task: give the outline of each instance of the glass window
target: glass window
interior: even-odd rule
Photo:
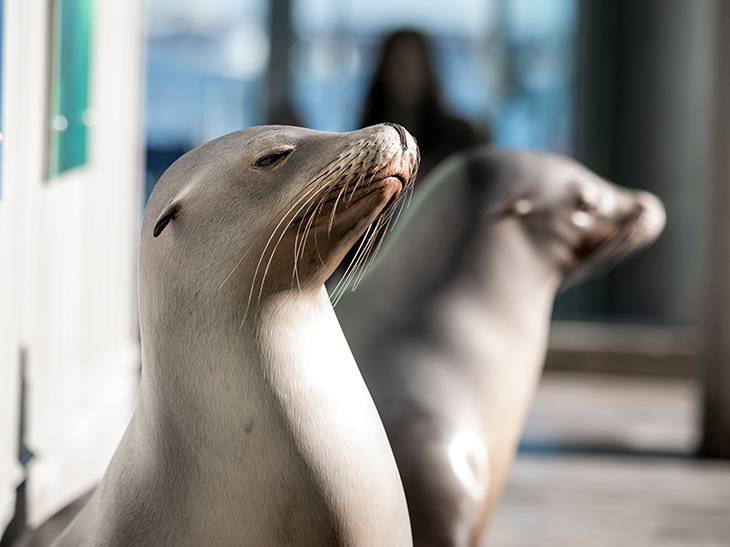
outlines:
[[[572,144],[575,57],[574,52],[575,33],[577,22],[577,0],[507,0],[501,13],[503,35],[501,39],[503,78],[502,84],[503,94],[495,131],[499,144],[506,146],[546,149],[567,153],[572,151]]]
[[[451,112],[466,119],[476,127],[488,129],[493,141],[501,145],[571,151],[574,50],[577,0],[434,0],[427,3],[415,0],[292,0],[294,28],[298,37],[291,56],[292,61],[294,104],[309,126],[323,130],[344,131],[358,128],[364,100],[369,88],[384,39],[397,28],[418,29],[428,37],[444,102]]]
[[[404,1],[395,3],[389,0],[294,0],[292,4],[294,28],[298,37],[292,56],[294,102],[307,124],[314,128],[333,131],[347,131],[359,127],[364,99],[369,89],[383,41],[390,32],[400,28],[414,28],[427,35],[435,61],[444,102],[455,114],[466,117],[477,126],[485,126],[493,114],[495,102],[493,81],[495,73],[488,68],[494,64],[495,49],[489,46],[496,32],[494,12],[497,4],[495,0]]]
[[[146,104],[147,164],[146,183],[148,196],[156,181],[168,166],[185,152],[212,139],[244,127],[265,122],[266,79],[269,57],[268,0],[148,0],[147,5],[147,77]]]
[[[315,129],[345,132],[358,127],[384,39],[390,33],[402,27],[420,30],[428,37],[444,106],[450,113],[466,121],[497,144],[569,151],[572,125],[573,41],[577,0],[401,0],[290,0],[294,43],[289,52],[292,117]],[[270,65],[269,0],[148,0],[147,5],[147,192],[166,168],[184,152],[211,139],[240,128],[266,122],[267,102],[267,71],[281,69]]]
[[[93,123],[94,113],[89,107],[90,41],[94,0],[52,0],[51,25],[51,43],[48,172],[49,179],[71,169],[84,165],[87,161],[87,126]]]

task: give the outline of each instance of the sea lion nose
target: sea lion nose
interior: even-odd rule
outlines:
[[[653,194],[643,191],[634,191],[634,197],[639,208],[640,208],[641,220],[648,234],[654,236],[658,236],[663,229],[666,222],[666,211],[661,200]]]
[[[390,122],[386,122],[386,124],[395,128],[398,133],[400,138],[403,151],[407,151],[408,147],[406,133],[406,131],[404,127],[398,124]]]

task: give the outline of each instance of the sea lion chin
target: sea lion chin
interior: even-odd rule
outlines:
[[[150,197],[141,231],[138,272],[142,357],[142,373],[138,402],[129,425],[101,483],[87,505],[56,542],[55,546],[106,546],[361,545],[411,546],[411,533],[400,479],[383,427],[335,317],[323,284],[349,248],[367,230],[375,236],[390,223],[399,196],[413,184],[419,153],[411,136],[400,127],[380,125],[349,133],[336,134],[279,126],[249,128],[217,139],[186,154],[163,175]],[[374,248],[363,248],[365,259]]]

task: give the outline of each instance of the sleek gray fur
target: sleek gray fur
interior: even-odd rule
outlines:
[[[554,155],[500,150],[480,147],[450,159],[428,177],[380,257],[357,290],[343,299],[335,310],[388,432],[404,484],[416,546],[477,546],[502,491],[543,366],[554,297],[566,274],[579,276],[651,242],[664,228],[664,208],[652,194],[621,188],[602,179],[575,161]]]
[[[56,546],[176,546],[406,546],[412,544],[406,504],[398,472],[381,422],[336,319],[323,284],[350,247],[370,225],[390,216],[403,187],[411,184],[417,167],[417,148],[412,138],[399,127],[381,125],[342,135],[281,126],[249,128],[220,138],[187,153],[166,172],[155,188],[145,212],[139,251],[139,295],[143,368],[138,402],[127,430],[100,485],[86,507],[57,541]]]

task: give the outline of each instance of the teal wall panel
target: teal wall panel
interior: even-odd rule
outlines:
[[[89,104],[89,95],[92,25],[94,0],[52,0],[51,58],[49,127],[48,176],[52,178],[66,171],[83,165],[87,162],[88,148],[88,129],[86,121]]]

